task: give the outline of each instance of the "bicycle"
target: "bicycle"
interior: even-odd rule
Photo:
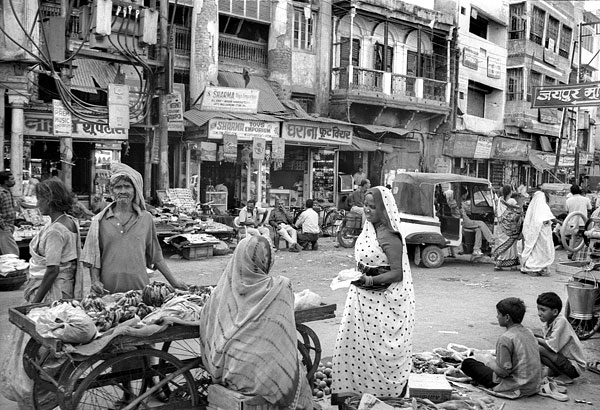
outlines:
[[[335,207],[331,207],[323,209],[324,214],[321,225],[321,230],[324,236],[332,237],[336,235],[337,228],[340,222],[336,222],[344,220],[344,211],[340,211]]]

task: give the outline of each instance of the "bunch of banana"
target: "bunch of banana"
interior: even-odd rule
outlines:
[[[55,307],[64,303],[70,304],[71,306],[76,307],[80,307],[81,309],[81,305],[80,302],[74,299],[61,299],[54,301],[51,303],[51,307]]]
[[[136,307],[142,302],[142,296],[140,291],[136,290],[130,290],[125,293],[122,298],[117,301],[117,306],[122,306],[120,307],[126,308],[131,306]]]
[[[106,310],[106,305],[103,299],[95,295],[91,294],[83,298],[81,302],[81,305],[86,312],[93,311],[98,312],[102,312]]]
[[[89,310],[85,312],[93,319],[95,325],[100,332],[104,332],[108,330],[112,327],[113,323],[108,311],[106,310],[99,311],[93,310]]]
[[[159,307],[163,304],[165,300],[170,294],[174,293],[174,289],[168,284],[163,282],[155,281],[150,284],[145,286],[142,292],[142,302],[149,306]]]
[[[153,308],[149,306],[142,302],[137,306],[137,310],[136,313],[139,318],[142,319],[147,316],[147,315],[153,311]]]
[[[117,325],[118,323],[122,322],[122,320],[124,313],[123,309],[119,306],[115,305],[108,310],[107,314],[107,318],[113,325]]]
[[[193,294],[200,295],[208,294],[209,295],[211,294],[215,287],[213,286],[194,285],[190,285],[189,287],[188,285],[188,292]]]

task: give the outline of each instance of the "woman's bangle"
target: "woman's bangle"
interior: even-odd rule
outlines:
[[[373,285],[373,277],[371,276],[365,276],[365,286],[370,287],[374,286]]]

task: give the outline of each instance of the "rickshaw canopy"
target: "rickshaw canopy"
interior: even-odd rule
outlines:
[[[400,212],[416,215],[434,217],[435,186],[438,184],[451,183],[491,186],[490,182],[486,179],[448,173],[429,173],[405,172],[396,175],[393,185],[394,198]]]

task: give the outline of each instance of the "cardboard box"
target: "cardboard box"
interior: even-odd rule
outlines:
[[[443,402],[451,399],[452,391],[450,384],[444,375],[432,374],[424,373],[420,374],[414,373],[410,373],[408,385],[410,397],[415,397],[428,399],[435,403]]]

